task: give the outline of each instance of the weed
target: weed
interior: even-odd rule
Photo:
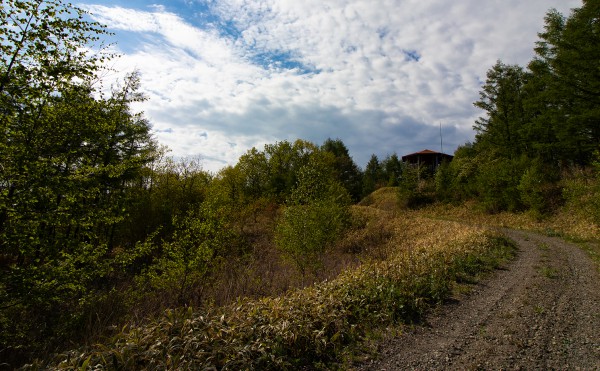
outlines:
[[[478,332],[480,337],[486,337],[487,335],[487,330],[485,326],[483,325],[481,325]]]
[[[539,315],[541,315],[545,313],[545,308],[539,305],[535,305],[537,306],[534,306],[534,312]]]
[[[546,266],[543,266],[538,268],[538,272],[543,276],[550,279],[555,279],[559,278],[559,271],[554,268]]]
[[[360,343],[373,329],[418,321],[431,306],[451,296],[453,281],[460,277],[474,275],[479,271],[494,269],[514,248],[507,240],[482,228],[467,227],[457,222],[433,221],[414,215],[414,218],[394,218],[389,223],[395,232],[388,242],[390,256],[385,260],[374,260],[359,267],[342,272],[337,278],[279,296],[256,300],[244,299],[224,307],[208,307],[197,311],[187,308],[166,311],[163,317],[143,326],[126,328],[107,345],[71,352],[60,357],[59,368],[81,367],[85,363],[91,367],[129,369],[149,368],[158,369],[202,369],[206,368],[231,369],[289,369],[318,366],[325,368],[339,363],[351,345]]]

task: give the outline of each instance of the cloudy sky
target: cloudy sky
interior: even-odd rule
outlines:
[[[142,89],[150,99],[137,108],[145,112],[160,143],[167,145],[175,156],[201,156],[205,169],[214,171],[236,163],[239,157],[252,147],[263,149],[264,144],[301,138],[321,145],[327,138],[343,140],[357,164],[364,168],[372,153],[382,158],[393,153],[402,155],[428,148],[439,151],[441,123],[444,152],[453,153],[457,146],[473,139],[472,125],[481,112],[473,106],[488,69],[499,59],[506,63],[525,65],[533,56],[533,47],[547,11],[554,7],[568,16],[570,8],[582,6],[580,0],[173,0],[82,0],[77,3],[93,13],[96,20],[107,25],[115,35],[109,39],[122,56],[110,66],[123,73],[140,70],[142,78]],[[105,78],[118,78],[116,73]]]

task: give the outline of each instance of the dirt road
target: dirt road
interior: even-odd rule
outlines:
[[[558,238],[552,238],[529,232],[506,230],[506,234],[519,245],[519,253],[517,258],[484,282],[477,285],[471,294],[445,306],[428,317],[423,325],[407,328],[402,335],[385,341],[380,347],[378,358],[361,365],[357,370],[454,369],[522,369],[526,370],[539,369],[600,370],[600,276],[586,253],[577,247]]]

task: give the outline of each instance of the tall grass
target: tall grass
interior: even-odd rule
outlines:
[[[166,311],[163,317],[144,326],[128,327],[106,344],[62,354],[53,366],[64,369],[88,367],[99,369],[200,369],[214,367],[221,369],[281,369],[308,366],[312,368],[330,367],[340,361],[346,346],[361,340],[374,328],[396,323],[405,323],[418,320],[429,307],[444,300],[450,293],[453,282],[482,270],[492,269],[513,251],[511,244],[500,235],[485,229],[469,227],[456,222],[426,219],[417,216],[409,218],[390,218],[387,226],[392,232],[385,241],[385,259],[373,257],[358,267],[344,271],[337,278],[302,289],[293,290],[284,295],[259,299],[242,299],[233,304],[195,311],[189,308]],[[378,214],[367,208],[364,213]],[[368,219],[367,223],[376,223],[375,218]]]

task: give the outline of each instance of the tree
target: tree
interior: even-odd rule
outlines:
[[[279,142],[271,145],[265,145],[264,151],[268,164],[268,172],[267,176],[268,182],[268,193],[279,202],[283,202],[294,187],[297,181],[297,172],[308,160],[309,155],[319,148],[312,143],[301,140],[296,140],[293,144],[286,141]]]
[[[111,256],[119,226],[127,216],[130,205],[127,188],[139,178],[145,164],[151,160],[155,147],[148,122],[141,115],[130,112],[130,104],[144,98],[138,93],[139,79],[135,73],[127,77],[123,86],[115,88],[110,97],[99,97],[92,87],[105,55],[87,52],[105,31],[97,23],[85,21],[85,11],[59,1],[27,1],[7,0],[0,9],[0,36],[1,42],[0,77],[0,250],[2,255],[0,285],[0,357],[10,354],[16,358],[29,351],[48,352],[50,347],[79,326],[83,312],[97,300],[94,291],[105,285],[112,270]]]
[[[596,1],[584,0],[582,8],[574,9],[572,15],[567,19],[555,10],[549,11],[545,19],[545,31],[539,34],[540,39],[536,47],[536,57],[530,66],[536,77],[544,83],[544,88],[540,94],[532,96],[534,102],[542,100],[546,113],[538,116],[536,125],[542,126],[546,123],[550,123],[555,134],[556,140],[553,150],[563,160],[583,165],[589,164],[592,160],[594,152],[600,148],[600,72],[597,67],[600,60],[600,25],[598,21],[600,14],[600,4]]]
[[[454,154],[454,158],[449,165],[449,172],[452,179],[451,187],[452,198],[456,200],[465,200],[475,198],[477,195],[477,189],[474,180],[478,173],[479,169],[478,165],[477,150],[473,144],[469,142],[458,147]]]
[[[280,249],[296,264],[304,279],[307,273],[316,273],[321,264],[321,254],[339,238],[349,223],[349,206],[351,199],[346,189],[336,178],[332,177],[332,167],[335,162],[333,156],[330,152],[316,152],[310,155],[309,162],[298,171],[298,184],[292,192],[283,211],[281,218],[277,221],[275,236],[276,242]]]
[[[380,186],[380,182],[382,177],[382,169],[377,156],[373,153],[370,159],[366,166],[363,177],[362,193],[362,197],[366,197],[374,191]]]
[[[398,186],[402,176],[403,167],[402,163],[395,152],[392,155],[388,156],[382,161],[381,166],[383,170],[384,179],[387,183],[387,186]]]
[[[175,159],[167,155],[165,147],[156,151],[154,160],[143,168],[139,180],[126,189],[131,199],[132,207],[130,215],[120,228],[121,232],[119,241],[128,246],[145,239],[150,234],[159,229],[157,237],[169,240],[174,230],[172,222],[176,216],[186,215],[188,211],[197,209],[204,200],[209,186],[212,180],[211,174],[202,169],[201,159],[197,157],[186,157]]]
[[[487,72],[487,79],[480,93],[480,100],[473,104],[486,112],[486,117],[481,117],[476,121],[474,128],[477,133],[477,145],[482,146],[488,146],[508,157],[524,153],[524,143],[521,132],[526,123],[526,117],[523,105],[523,88],[527,80],[527,75],[521,67],[514,65],[506,65],[499,61]]]
[[[335,158],[335,164],[336,176],[339,181],[347,190],[355,203],[360,200],[362,187],[362,174],[359,168],[350,156],[347,148],[340,139],[333,140],[328,138],[321,147],[321,150],[332,153]]]

